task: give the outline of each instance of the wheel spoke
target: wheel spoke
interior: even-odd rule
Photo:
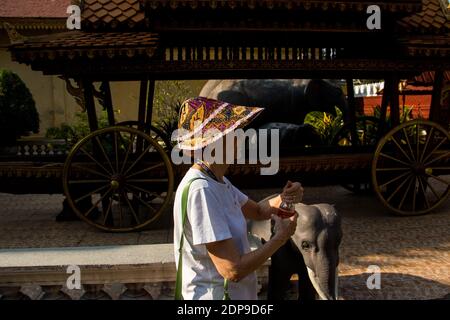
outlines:
[[[129,178],[152,170],[154,169],[157,168],[164,166],[164,162],[160,162],[162,163],[157,164],[145,169],[139,171],[131,174],[132,175],[129,175],[125,178]]]
[[[88,152],[83,148],[81,146],[80,151],[81,151],[86,155],[93,161],[108,174],[110,175],[113,173],[109,171],[100,163]]]
[[[121,168],[120,173],[122,174],[126,164],[131,150],[133,146],[133,142],[135,135],[131,133],[130,136],[130,142],[127,149],[124,159],[124,161]]]
[[[411,162],[413,161],[401,147],[398,143],[394,136],[391,137],[391,138],[394,143],[397,147],[402,153],[406,158],[407,160]]]
[[[109,202],[106,212],[104,212],[103,226],[104,225],[106,225],[106,221],[108,217],[110,211],[111,211],[112,204],[112,200],[113,199],[109,198]]]
[[[387,200],[387,202],[391,202],[390,201],[397,193],[406,183],[409,179],[405,179],[396,189]]]
[[[127,170],[125,171],[124,175],[128,175],[127,174],[146,154],[150,149],[150,148],[152,145],[150,144],[141,154]]]
[[[413,204],[412,211],[415,212],[416,207],[417,187],[417,177],[414,177],[414,181],[413,196]],[[411,181],[413,180],[412,178]]]
[[[95,136],[95,140],[97,143],[99,147],[102,152],[104,157],[107,161],[108,165],[109,165],[113,173],[114,171],[114,169],[112,164],[105,150],[98,137],[99,136]]]
[[[138,196],[137,199],[143,204],[149,208],[154,212],[157,212],[157,210],[155,209],[149,204],[143,200]],[[129,190],[130,192],[135,193],[130,189],[125,187],[125,189]]]
[[[72,181],[68,181],[69,184],[82,184],[99,183],[105,183],[109,182],[109,178],[108,180],[80,180]]]
[[[423,161],[424,162],[426,162],[439,147],[448,139],[446,137],[442,139],[435,147],[427,156]]]
[[[400,211],[406,198],[408,194],[411,187],[412,183],[414,179],[414,178],[412,175],[409,179],[409,183],[404,194],[398,207],[398,208]]]
[[[428,162],[423,165],[428,166],[433,163],[443,158],[448,157],[450,156],[450,151],[448,152],[447,152],[443,154]]]
[[[425,188],[422,181],[421,177],[419,177],[418,180],[423,193],[423,197],[424,196],[427,207],[427,209],[430,208],[429,200],[428,200]]]
[[[74,200],[75,204],[76,203],[88,197],[93,195],[93,194],[97,193],[103,189],[107,188],[108,186],[109,185],[105,185],[101,187],[96,189],[85,195]]]
[[[115,150],[115,154],[116,170],[117,174],[119,171],[119,157],[118,159],[119,153],[118,142],[117,135],[117,131],[114,131],[114,138]]]
[[[409,168],[377,168],[376,171],[382,172],[386,171],[390,172],[388,171],[401,171],[412,170]]]
[[[86,171],[93,174],[107,178],[109,180],[110,178],[111,177],[104,174],[93,169],[76,164],[71,165],[75,168]]]
[[[380,156],[382,156],[391,160],[395,161],[404,165],[408,167],[411,165],[403,161],[393,157],[384,153],[380,153]]]
[[[122,227],[123,225],[123,215],[122,204],[121,200],[122,194],[120,193],[118,194],[119,200],[119,227]]]
[[[160,197],[161,196],[157,193],[153,191],[150,191],[146,189],[133,185],[132,185],[128,183],[126,183],[126,185],[139,191],[152,195],[156,197]]]
[[[429,135],[427,136],[427,140],[426,140],[424,148],[420,157],[420,162],[422,162],[425,155],[426,151],[428,147],[429,141],[430,141],[433,134],[434,128],[435,127],[431,127],[431,129]]]
[[[100,197],[100,199],[95,202],[95,204],[83,215],[86,217],[91,213],[94,208],[96,208],[99,203],[112,191],[112,187],[110,187],[105,193],[105,194]]]
[[[166,178],[156,179],[156,178],[154,179],[130,179],[126,181],[129,182],[134,182],[141,183],[139,182],[145,183],[143,182],[148,183],[162,182],[166,182],[169,180]]]
[[[123,195],[134,217],[137,224],[141,224],[141,223],[131,203],[128,198],[128,197],[126,193],[123,193]]]
[[[405,137],[408,147],[412,157],[412,159],[415,159],[413,150],[412,149],[408,136],[407,132],[406,131],[404,127],[402,130],[402,131]]]
[[[379,186],[379,188],[383,188],[388,185],[394,182],[399,180],[404,177],[411,174],[409,170],[408,172],[406,172],[394,178],[383,184]]]
[[[419,141],[420,135],[420,125],[421,124],[417,123],[416,128],[416,158],[414,159],[419,159],[420,149],[420,139]],[[414,203],[413,206],[414,208]]]

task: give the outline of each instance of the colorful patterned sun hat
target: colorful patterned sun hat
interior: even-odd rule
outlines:
[[[243,127],[252,121],[264,108],[239,106],[217,100],[201,97],[196,97],[185,101],[181,107],[178,125],[179,133],[176,138],[178,143],[178,148],[185,150],[196,150],[216,141],[230,132]]]

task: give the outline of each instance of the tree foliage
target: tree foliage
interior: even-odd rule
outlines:
[[[39,115],[36,109],[35,102],[29,90],[17,74],[7,70],[0,70],[0,145],[11,145],[21,136],[30,134],[32,132],[37,133],[39,130]]]

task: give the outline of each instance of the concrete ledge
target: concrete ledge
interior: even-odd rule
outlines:
[[[0,250],[0,268],[19,267],[38,267],[59,266],[76,265],[80,266],[125,265],[138,265],[158,263],[174,263],[173,250],[173,244],[154,244],[152,245],[132,245],[76,247],[52,248],[12,249],[8,249]]]
[[[87,284],[132,283],[146,283],[169,282],[175,281],[176,273],[172,244],[155,244],[153,245],[139,245],[92,247],[35,249],[22,249],[0,250],[0,286],[39,285],[64,285],[70,274],[67,273],[67,266],[76,265],[80,267],[81,273],[81,283]],[[270,263],[268,262],[256,272],[262,277],[267,277],[267,268]]]

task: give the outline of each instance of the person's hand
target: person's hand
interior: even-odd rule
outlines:
[[[276,215],[273,215],[272,218],[275,222],[274,227],[274,234],[273,238],[280,241],[285,242],[294,234],[297,226],[297,222],[298,214],[297,212],[292,216],[288,218],[284,219],[283,219]]]
[[[294,182],[288,181],[281,194],[281,199],[286,202],[289,203],[297,203],[302,202],[304,189],[303,188],[299,182]]]

